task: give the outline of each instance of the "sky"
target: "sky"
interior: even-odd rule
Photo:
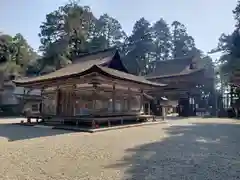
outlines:
[[[90,6],[95,16],[98,17],[102,14],[106,13],[115,18],[120,22],[124,30],[129,34],[131,33],[134,23],[143,16],[152,23],[162,18],[166,20],[169,25],[175,20],[179,21],[186,26],[189,34],[194,37],[197,47],[205,52],[207,52],[217,46],[218,40],[221,33],[231,33],[234,27],[234,21],[232,11],[236,7],[237,0],[141,0],[81,0],[81,4]],[[38,36],[40,29],[39,27],[45,19],[46,14],[56,9],[68,1],[64,0],[0,0],[0,32],[1,32],[13,35],[17,33],[21,33],[32,47],[37,50],[40,44],[40,40]]]

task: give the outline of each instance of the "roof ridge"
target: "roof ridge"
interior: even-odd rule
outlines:
[[[115,50],[116,51],[117,51],[116,47],[112,47],[110,48],[109,48],[101,50],[94,51],[87,53],[85,53],[81,55],[74,59],[74,60],[84,57],[99,54],[97,53],[102,53]]]

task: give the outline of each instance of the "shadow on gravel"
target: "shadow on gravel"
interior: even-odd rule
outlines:
[[[166,129],[169,136],[164,139],[163,141],[142,145],[133,149],[128,149],[126,153],[127,154],[122,161],[107,168],[114,168],[127,167],[125,173],[127,179],[146,180],[144,179],[153,180],[168,179],[175,180],[185,179],[202,180],[233,180],[240,178],[240,125],[222,124],[194,124],[190,126],[173,126]]]
[[[17,125],[7,124],[0,124],[0,137],[4,137],[8,139],[9,142],[12,141],[22,140],[36,138],[50,136],[54,136],[69,133],[73,133],[72,131],[58,130],[53,129],[37,128],[32,127],[28,126]]]

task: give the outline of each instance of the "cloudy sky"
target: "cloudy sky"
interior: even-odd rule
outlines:
[[[163,17],[170,25],[171,21],[177,20],[186,25],[188,30],[188,33],[194,37],[198,48],[202,49],[206,52],[215,47],[222,32],[229,33],[233,30],[234,23],[232,11],[236,5],[236,0],[144,0],[140,1],[136,0],[82,0],[83,5],[89,5],[96,17],[104,13],[107,13],[120,21],[124,29],[127,33],[131,33],[134,22],[141,17],[144,17],[151,22],[153,22]],[[41,22],[43,22],[46,14],[54,10],[59,6],[68,1],[64,0],[0,0],[0,32],[11,34],[15,34],[19,32],[27,39],[29,43],[34,49],[38,49],[40,43],[38,35]]]

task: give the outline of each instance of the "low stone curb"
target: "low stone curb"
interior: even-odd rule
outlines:
[[[148,126],[153,125],[167,123],[163,121],[158,121],[156,122],[150,122],[138,124],[124,125],[119,126],[115,126],[103,128],[91,129],[85,128],[69,127],[59,127],[55,126],[53,129],[70,130],[70,131],[85,132],[92,133],[108,131],[113,130],[129,128],[133,127]]]
[[[25,123],[15,123],[11,125],[14,125],[29,126],[37,128],[53,129],[62,130],[72,131],[79,132],[85,132],[92,133],[108,131],[113,130],[129,128],[134,127],[147,126],[159,124],[168,123],[165,121],[158,121],[154,122],[150,122],[135,124],[125,125],[115,126],[103,128],[99,128],[95,129],[85,128],[70,126],[59,126],[41,125]]]

